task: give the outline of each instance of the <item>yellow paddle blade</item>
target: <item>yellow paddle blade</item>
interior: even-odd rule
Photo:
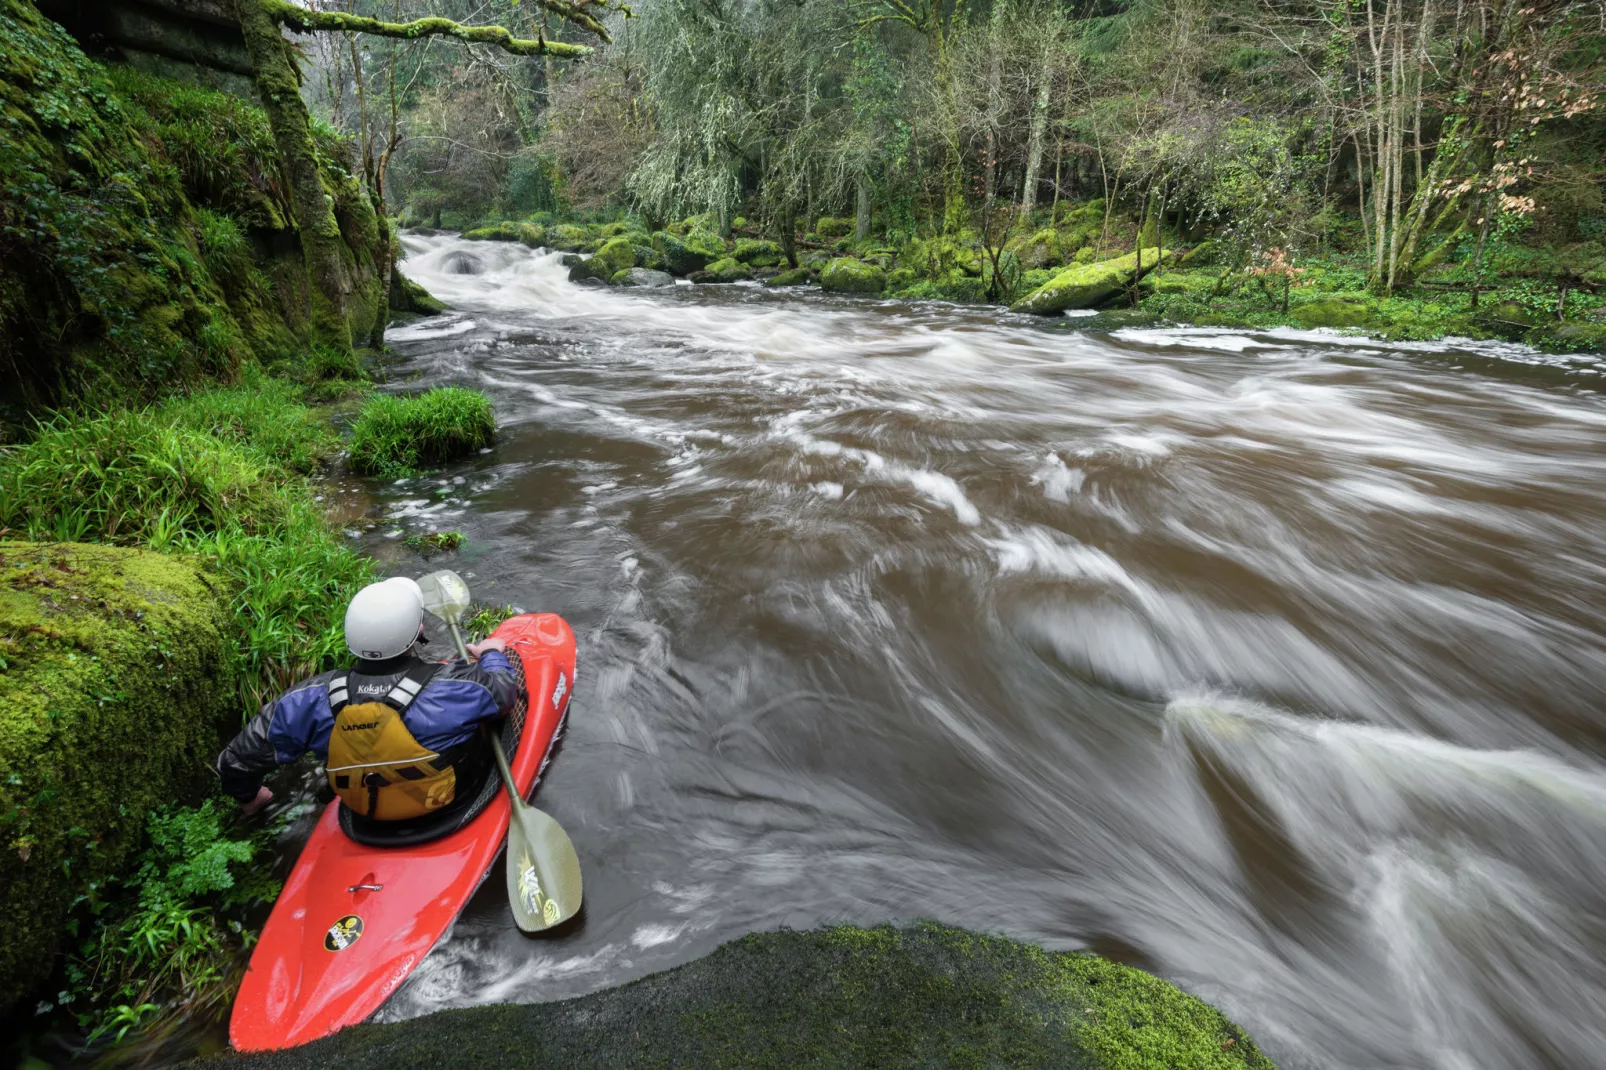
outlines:
[[[520,802],[514,804],[507,842],[507,879],[510,904],[518,927],[523,931],[533,933],[561,924],[574,916],[582,903],[582,878],[577,852],[568,835],[551,815]]]

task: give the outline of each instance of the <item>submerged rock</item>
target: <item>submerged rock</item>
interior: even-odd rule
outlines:
[[[1159,248],[1142,250],[1143,263],[1140,270],[1138,263],[1138,252],[1091,264],[1067,268],[1050,281],[1012,306],[1012,310],[1040,314],[1052,314],[1072,309],[1096,308],[1130,288],[1135,282],[1159,263]]]
[[[827,291],[849,293],[879,293],[885,288],[886,274],[880,267],[849,258],[838,258],[831,261],[823,270],[820,277],[821,286]]]
[[[140,842],[148,814],[156,807],[199,794],[214,781],[210,769],[227,728],[239,725],[229,637],[240,625],[230,616],[228,587],[193,561],[147,551],[100,545],[0,542],[0,646],[7,664],[0,676],[0,814],[6,816],[0,843],[0,1009],[10,1005],[50,973],[74,899],[121,869]]]
[[[821,931],[754,934],[725,945],[701,960],[613,989],[566,1001],[450,1010],[394,1024],[356,1026],[301,1048],[276,1053],[232,1056],[227,1064],[240,1070],[360,1070],[415,1066],[637,1066],[854,1067],[961,1066],[1075,1068],[1079,1070],[1276,1070],[1248,1035],[1217,1010],[1149,974],[1086,954],[1046,951],[1030,945],[931,924],[906,929],[841,927]]]

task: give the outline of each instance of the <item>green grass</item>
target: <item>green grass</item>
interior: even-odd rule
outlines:
[[[373,578],[372,562],[348,549],[329,529],[300,476],[336,445],[332,434],[296,397],[294,386],[266,381],[254,385],[206,391],[146,409],[116,411],[98,416],[60,415],[41,426],[33,440],[0,453],[0,528],[39,541],[100,541],[198,555],[209,561],[231,585],[232,608],[241,627],[234,646],[243,713],[251,712],[265,697],[345,656],[340,616],[352,593]]]
[[[417,396],[387,395],[375,397],[364,406],[355,424],[350,449],[351,468],[360,473],[397,477],[473,454],[492,443],[496,426],[488,398],[476,391],[459,388],[437,388]]]
[[[514,606],[505,604],[474,603],[470,608],[461,629],[469,642],[477,642],[484,639],[501,623],[519,612]]]

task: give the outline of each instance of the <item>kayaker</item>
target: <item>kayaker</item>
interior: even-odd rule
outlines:
[[[505,716],[515,705],[519,684],[503,640],[494,638],[466,647],[475,660],[427,661],[416,650],[423,642],[423,597],[417,582],[398,576],[363,588],[352,600],[345,616],[344,637],[356,661],[352,667],[323,673],[297,684],[262,708],[220,754],[216,765],[223,790],[241,803],[246,814],[257,812],[273,798],[263,780],[268,773],[312,750],[325,763],[330,784],[345,805],[374,820],[403,820],[438,811],[470,796],[492,769],[489,747],[479,726]]]

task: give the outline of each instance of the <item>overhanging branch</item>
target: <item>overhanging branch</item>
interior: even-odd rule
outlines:
[[[466,26],[442,17],[428,17],[402,23],[396,23],[338,12],[310,10],[282,0],[260,0],[270,17],[281,24],[301,32],[340,31],[411,40],[434,36],[449,36],[465,42],[490,45],[516,55],[551,55],[571,58],[586,55],[592,51],[589,47],[537,38],[520,40],[502,26]],[[589,31],[605,41],[610,39],[601,22],[578,6],[558,0],[537,0],[540,6]]]

